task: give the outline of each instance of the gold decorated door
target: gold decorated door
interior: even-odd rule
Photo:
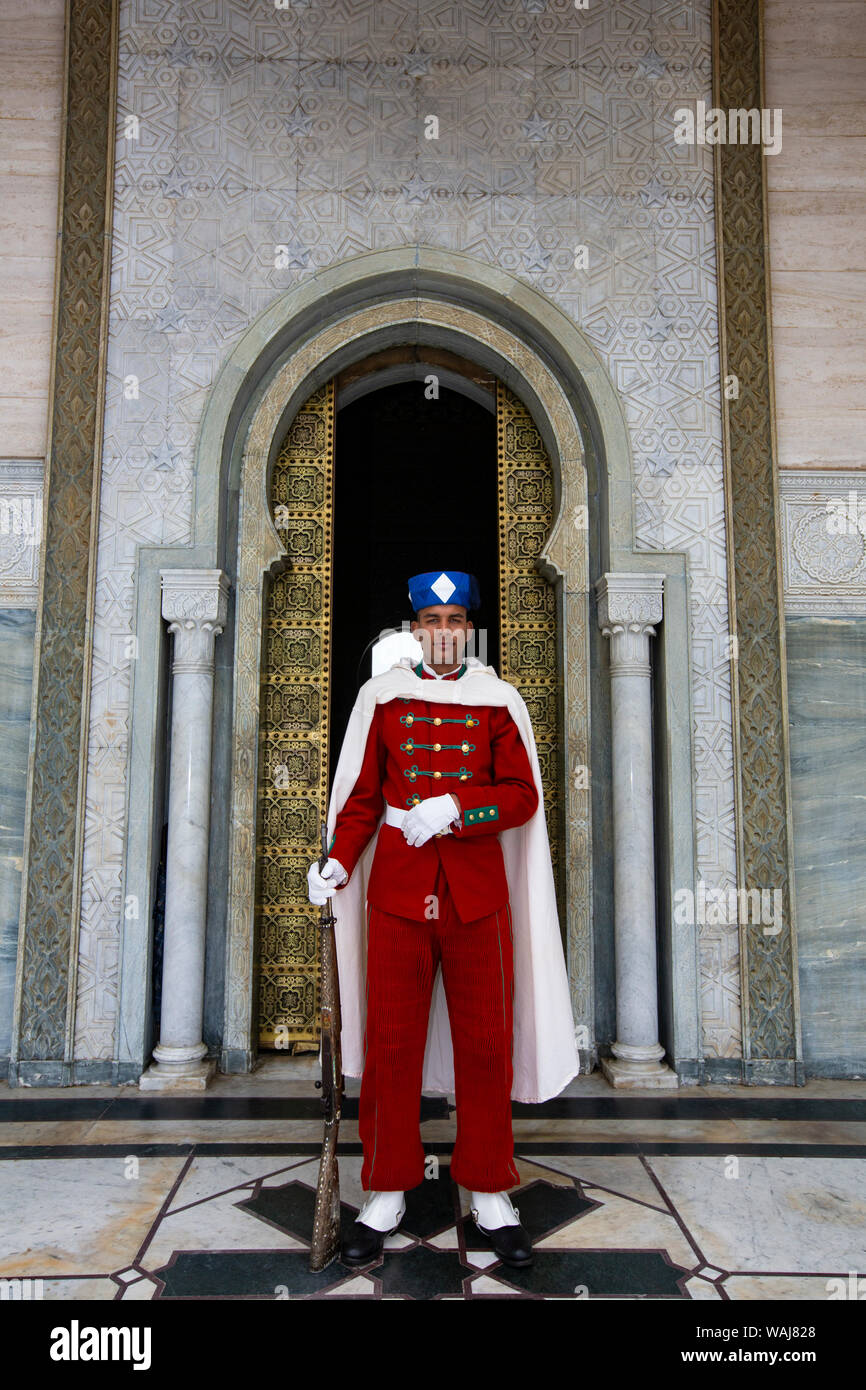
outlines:
[[[259,808],[256,852],[257,874],[259,1046],[290,1052],[317,1050],[319,1029],[317,912],[307,899],[307,868],[321,854],[320,829],[328,788],[329,689],[334,465],[334,381],[317,390],[299,410],[275,459],[271,485],[271,509],[289,559],[288,569],[271,581],[264,614],[263,661],[260,725]]]
[[[284,539],[289,565],[271,584],[265,605],[260,724],[259,806],[256,844],[259,1046],[287,1052],[317,1051],[319,1032],[317,911],[307,901],[308,864],[321,853],[320,824],[325,812],[329,783],[330,672],[335,444],[335,386],[332,380],[312,394],[297,414],[278,453],[272,476],[271,503],[275,523]],[[529,413],[508,388],[497,381],[497,501],[499,548],[500,674],[517,686],[526,701],[535,731],[556,880],[559,888],[562,837],[561,798],[556,753],[562,686],[558,660],[556,595],[534,563],[552,527],[554,495],[551,465]]]
[[[541,772],[551,856],[562,922],[564,905],[562,890],[562,847],[564,840],[563,796],[557,759],[558,729],[562,727],[562,675],[560,667],[555,591],[535,565],[554,522],[554,490],[551,463],[529,411],[501,381],[497,381],[497,471],[499,552],[500,657],[498,674],[517,687],[527,706],[532,723]]]

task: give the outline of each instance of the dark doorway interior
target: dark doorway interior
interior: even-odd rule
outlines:
[[[337,412],[335,439],[334,531],[331,696],[330,779],[358,689],[371,675],[370,645],[383,628],[399,628],[403,619],[412,619],[407,581],[411,575],[439,568],[454,568],[477,574],[483,607],[471,617],[476,626],[487,629],[487,662],[499,670],[498,593],[497,464],[495,415],[463,394],[441,385],[438,400],[426,400],[423,381],[409,381],[370,392]]]

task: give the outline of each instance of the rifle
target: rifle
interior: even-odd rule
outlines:
[[[340,1247],[340,1203],[337,1143],[344,1084],[341,1063],[341,1021],[338,968],[334,930],[336,919],[328,910],[330,904],[322,904],[320,910],[320,974],[322,1078],[314,1084],[321,1089],[324,1114],[324,1134],[317,1188],[309,1267],[311,1272],[322,1271],[336,1258]],[[321,823],[322,853],[318,868],[323,870],[328,858],[326,822]]]

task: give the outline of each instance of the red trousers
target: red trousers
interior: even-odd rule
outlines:
[[[424,1179],[425,1156],[419,1130],[422,1071],[436,963],[441,962],[454,1053],[457,1132],[451,1163],[451,1177],[469,1191],[502,1191],[520,1182],[514,1163],[511,1112],[513,1017],[513,938],[510,905],[466,924],[458,918],[441,866],[437,880],[438,917],[419,922],[390,914],[368,903],[367,998],[363,1072],[359,1108],[359,1130],[364,1156],[360,1183],[365,1191],[410,1190]]]

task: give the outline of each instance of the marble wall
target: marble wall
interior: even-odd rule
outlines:
[[[866,906],[862,887],[866,881],[866,842],[863,807],[866,778],[866,616],[828,618],[790,617],[787,626],[788,668],[800,990],[804,1056],[809,1074],[866,1076]]]
[[[0,13],[0,305],[0,417],[3,421],[2,456],[22,458],[45,458],[52,340],[64,65],[64,2],[55,0],[5,0]]]
[[[255,317],[285,289],[347,256],[416,242],[465,251],[512,272],[548,295],[587,332],[622,396],[632,439],[638,548],[684,551],[690,560],[697,871],[709,888],[735,882],[722,469],[721,464],[711,149],[675,145],[673,111],[710,95],[710,0],[600,0],[581,13],[567,0],[501,0],[422,10],[413,0],[287,0],[214,0],[208,5],[122,0],[116,202],[89,759],[76,1058],[108,1059],[114,1052],[127,775],[130,664],[120,659],[130,627],[133,559],[137,545],[189,542],[193,451],[204,402],[226,355]],[[830,545],[819,517],[826,496],[864,487],[862,353],[866,331],[866,4],[764,0],[767,101],[784,110],[783,152],[767,159],[772,316],[786,598],[798,877],[807,874],[800,910],[803,966],[821,929],[823,949],[851,954],[849,869],[822,881],[823,921],[815,918],[809,843],[828,854],[837,831],[799,773],[831,734],[813,718],[823,640],[851,710],[857,711],[865,665],[859,616],[866,613],[866,544],[861,533]],[[0,191],[0,352],[4,469],[38,499],[46,444],[64,44],[63,0],[8,0],[0,17]],[[20,755],[25,736],[34,582],[0,534],[0,656],[7,671],[0,712]],[[704,1050],[711,1058],[740,1054],[737,929],[706,925],[700,939]],[[16,753],[7,778],[0,892],[0,1057],[6,1049],[14,906],[15,838],[24,822]],[[820,1000],[801,970],[805,1036],[815,1039]],[[843,718],[830,757],[844,760],[848,724]],[[426,114],[440,116],[439,141],[422,139]]]
[[[863,364],[866,353],[866,5],[860,0],[827,0],[805,6],[792,0],[764,0],[766,104],[783,110],[782,152],[766,158],[778,447],[780,468],[863,469],[866,416]]]
[[[0,13],[0,422],[0,719],[4,752],[0,783],[0,1060],[9,1056],[20,907],[35,626],[38,589],[42,481],[46,451],[51,367],[64,71],[64,0],[5,0]]]
[[[866,396],[863,363],[866,358],[866,3],[832,0],[804,7],[789,0],[765,0],[766,104],[783,109],[782,153],[767,159],[771,296],[786,623],[800,992],[804,1055],[809,1073],[833,1075],[866,1073],[866,1039],[862,1003],[866,993],[866,911],[862,891],[866,870],[862,831],[866,749],[863,734],[866,693]],[[828,503],[842,509],[852,524],[834,533],[828,527]]]
[[[0,1058],[8,1058],[10,1049],[21,892],[33,666],[33,647],[36,618],[34,609],[0,609],[0,738],[4,752],[0,774],[0,804],[3,808],[0,824]]]

